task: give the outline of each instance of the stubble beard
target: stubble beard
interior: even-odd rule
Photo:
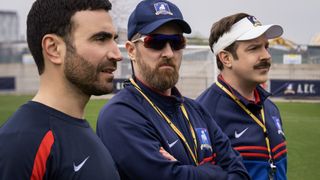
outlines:
[[[89,96],[94,95],[101,95],[106,94],[112,92],[113,89],[112,84],[110,87],[106,87],[103,85],[99,84],[99,82],[98,75],[103,65],[99,64],[97,68],[91,63],[87,60],[78,54],[77,54],[76,50],[72,45],[67,43],[67,50],[65,60],[65,66],[64,73],[67,80],[85,94]],[[107,83],[112,83],[112,79],[108,79]]]

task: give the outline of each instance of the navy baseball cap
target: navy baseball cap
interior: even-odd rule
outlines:
[[[191,29],[188,23],[183,20],[183,16],[178,7],[172,3],[168,1],[164,0],[144,0],[139,3],[131,14],[129,18],[128,25],[128,40],[130,40],[135,34],[139,33],[144,35],[149,34],[164,24],[168,22],[174,22],[178,24],[181,28],[183,32],[189,34],[191,33]]]

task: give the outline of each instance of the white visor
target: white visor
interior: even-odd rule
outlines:
[[[215,55],[216,55],[234,42],[237,41],[241,41],[254,39],[264,34],[267,39],[272,39],[281,36],[283,33],[283,28],[279,25],[269,24],[271,25],[263,25],[253,16],[249,16],[242,19],[233,25],[230,30],[222,35],[215,44],[212,45],[212,48]]]

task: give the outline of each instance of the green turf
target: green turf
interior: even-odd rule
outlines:
[[[0,124],[2,124],[15,112],[18,107],[28,101],[28,100],[32,99],[32,96],[23,96],[5,95],[0,95]]]
[[[320,103],[277,103],[281,113],[284,125],[285,132],[287,140],[288,156],[288,180],[315,180],[319,179],[320,175],[320,171],[318,169],[320,166],[320,159],[318,154],[320,147],[320,142],[318,138],[320,138]]]
[[[89,122],[91,126],[95,131],[96,127],[96,124],[99,112],[102,107],[107,101],[106,99],[96,99],[94,100],[90,100],[86,107],[85,112],[85,116],[86,118]]]
[[[284,103],[276,102],[281,112],[287,141],[288,153],[288,180],[315,180],[320,178],[320,172],[318,169],[320,166],[320,159],[318,155],[318,152],[320,148],[320,141],[316,139],[320,138],[320,103]],[[32,96],[22,96],[0,95],[0,126],[16,109],[16,108],[28,100],[32,98]],[[91,125],[93,129],[95,129],[97,116],[100,109],[108,100],[90,100],[85,111],[85,116]]]
[[[0,125],[2,125],[16,110],[19,106],[32,99],[32,96],[24,96],[4,95],[0,95]],[[106,99],[97,99],[93,100],[90,100],[86,107],[85,112],[85,116],[86,118],[89,122],[92,128],[95,130],[96,126],[96,122],[98,115],[99,111],[102,107],[107,101]]]

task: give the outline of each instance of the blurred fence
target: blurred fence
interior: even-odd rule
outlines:
[[[36,67],[25,42],[17,42],[15,43],[0,43],[0,93],[33,94],[37,91],[39,84],[39,78]],[[271,80],[267,85],[268,89],[272,90],[270,82],[273,80],[302,80],[306,81],[311,80],[320,80],[320,47],[311,46],[309,47],[304,47],[299,50],[292,50],[276,47],[275,48],[271,47],[270,49],[273,59],[273,64],[269,76]],[[186,51],[185,49],[180,71],[180,79],[177,86],[184,95],[193,98],[197,97],[202,91],[210,86],[215,80],[219,72],[216,67],[215,59],[207,46],[187,46]],[[122,87],[120,80],[125,79],[130,77],[132,72],[130,62],[124,46],[119,46],[124,58],[119,64],[115,76],[119,80],[115,82],[115,91]],[[287,62],[294,62],[291,64],[283,64],[284,60],[290,60]],[[316,84],[315,90],[319,90],[319,84]],[[301,61],[301,64],[297,63]],[[11,89],[7,87],[12,87]]]
[[[297,45],[293,48],[289,48],[284,46],[274,45],[269,48],[274,64],[320,64],[320,46],[306,45]],[[0,41],[0,64],[5,63],[23,63],[24,59],[24,55],[30,54],[26,41],[17,41],[11,42],[3,41],[5,42]],[[213,60],[212,54],[210,52],[208,46],[188,46],[187,50],[184,52],[185,56],[189,60]],[[120,45],[120,46],[125,54],[124,47]]]

